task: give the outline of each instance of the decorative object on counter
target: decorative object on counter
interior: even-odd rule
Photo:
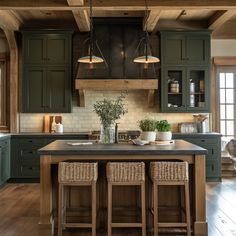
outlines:
[[[147,0],[145,0],[145,16],[144,21],[145,35],[140,41],[137,48],[136,49],[135,53],[136,55],[138,51],[139,53],[141,50],[144,55],[143,55],[135,57],[134,60],[135,63],[139,63],[144,64],[144,68],[148,68],[148,64],[151,64],[160,62],[160,59],[151,55],[151,50],[149,38],[149,34],[147,28],[148,19],[149,15],[148,6]]]
[[[140,140],[145,140],[151,142],[151,141],[155,141],[156,139],[156,131],[155,133],[156,125],[156,120],[147,118],[142,120],[141,120],[138,122],[139,126],[140,129],[142,130],[140,138],[142,139]]]
[[[171,126],[168,122],[167,120],[159,120],[161,121],[157,121],[156,124],[157,136],[157,140],[163,141],[167,141],[171,140],[172,137]]]
[[[59,121],[59,123],[55,125],[55,132],[58,133],[63,133],[63,126]]]
[[[94,36],[94,32],[93,17],[93,11],[92,0],[89,1],[90,12],[89,17],[90,15],[90,33],[89,38],[86,39],[84,43],[84,44],[88,44],[88,55],[86,56],[80,57],[78,60],[79,63],[87,64],[89,65],[89,69],[94,69],[94,64],[103,63],[107,66],[106,61],[98,44]],[[100,54],[100,56],[95,56],[94,53],[96,52]]]
[[[198,133],[203,133],[207,132],[207,126],[206,121],[208,118],[208,116],[207,115],[199,114],[195,114],[197,115],[193,115],[195,123],[197,124],[197,127]]]
[[[180,133],[196,133],[198,132],[197,123],[193,122],[183,122],[185,123],[180,123],[178,124],[178,128]]]
[[[62,129],[62,132],[58,132],[61,133],[63,132],[63,126],[59,128],[58,126],[57,128],[57,124],[62,124],[62,116],[49,116],[49,124],[47,122],[47,125],[49,125],[49,127],[44,127],[44,130],[48,130],[52,133],[54,133]],[[44,118],[47,119],[48,119],[48,118]],[[46,125],[46,123],[44,124]]]
[[[134,140],[131,140],[134,145],[141,146],[151,143],[149,141],[137,139],[132,139]]]
[[[120,119],[122,115],[126,114],[128,111],[125,107],[125,103],[124,105],[123,101],[126,95],[123,93],[115,100],[113,100],[105,99],[101,101],[97,101],[93,106],[96,113],[99,117],[101,122],[100,142],[105,144],[114,143],[115,141],[115,129],[114,125],[116,120]]]

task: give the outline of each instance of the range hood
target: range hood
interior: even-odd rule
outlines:
[[[158,87],[157,73],[159,73],[159,64],[155,67],[154,63],[147,68],[146,68],[138,63],[134,63],[133,60],[135,57],[135,52],[140,41],[144,34],[142,27],[142,19],[124,19],[105,19],[95,20],[95,37],[104,56],[109,67],[100,67],[92,69],[80,67],[80,64],[78,67],[75,85],[76,90],[79,92],[79,106],[85,106],[84,96],[85,90],[147,90],[148,94],[148,106],[154,106],[154,94]],[[78,50],[78,54],[74,50],[74,61],[83,55],[82,54],[83,48],[81,48],[81,38],[74,42],[74,48]],[[156,36],[156,40],[151,40],[157,45],[151,45],[155,50],[151,53],[158,57],[159,47],[158,39]],[[79,41],[80,47],[76,45]],[[75,37],[81,37],[79,34]]]
[[[84,107],[85,105],[85,91],[88,90],[103,90],[101,91],[108,90],[112,91],[123,90],[147,90],[148,94],[148,100],[147,102],[149,107],[153,107],[154,106],[155,96],[155,92],[158,88],[158,80],[156,79],[142,79],[144,80],[138,79],[113,79],[115,80],[107,79],[77,79],[75,85],[76,90],[78,90],[79,96],[79,106]]]

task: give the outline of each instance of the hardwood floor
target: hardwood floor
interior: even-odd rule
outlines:
[[[39,194],[39,184],[9,184],[0,190],[0,236],[38,236]],[[225,179],[220,183],[208,183],[206,187],[207,191],[207,217],[209,229],[208,236],[236,236],[236,178]],[[132,236],[128,232],[121,235]],[[77,235],[72,233],[69,235]]]

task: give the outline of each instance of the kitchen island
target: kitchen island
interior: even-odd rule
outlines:
[[[99,165],[98,190],[98,230],[98,235],[106,235],[107,196],[106,185],[107,185],[105,167],[107,161],[144,161],[146,164],[147,174],[148,177],[149,161],[168,160],[181,160],[189,162],[190,188],[190,194],[192,229],[195,235],[207,235],[206,209],[205,202],[205,157],[207,150],[182,140],[176,140],[174,144],[168,145],[154,145],[136,146],[128,143],[107,145],[98,144],[74,146],[67,144],[70,143],[82,142],[74,140],[58,140],[37,151],[41,154],[40,161],[40,225],[41,235],[49,236],[53,235],[57,222],[57,166],[60,161],[97,161]],[[159,188],[159,203],[173,208],[179,205],[179,196],[181,191],[177,187],[171,186]],[[77,208],[87,206],[89,201],[88,196],[89,192],[88,189],[83,189],[85,197],[83,198],[81,194],[72,189],[69,194],[69,198],[70,206],[75,204]],[[137,194],[137,189],[132,189],[126,194],[123,190],[122,195],[114,198],[114,202],[119,201],[119,204],[128,206],[135,201],[132,201]],[[167,220],[167,219],[178,220],[183,216],[177,212],[170,214],[167,209],[160,213],[160,219]],[[150,178],[146,177],[146,195],[147,209],[151,206],[150,191],[151,187]],[[147,212],[147,232],[151,232],[152,226],[151,214]],[[132,217],[133,211],[126,214],[127,218]],[[77,235],[91,235],[88,233],[84,232]],[[88,217],[86,212],[80,216]],[[138,235],[137,233],[131,234],[128,235]],[[118,233],[113,235],[124,235]],[[118,196],[121,191],[117,191]],[[116,192],[114,192],[114,196],[116,196]],[[68,216],[73,218],[74,216]]]

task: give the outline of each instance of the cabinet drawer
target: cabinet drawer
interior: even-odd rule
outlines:
[[[6,140],[4,140],[0,141],[0,147],[3,148],[8,147],[10,144],[10,140],[8,139]]]
[[[21,172],[21,177],[26,177],[39,178],[40,174],[40,167],[39,165],[31,164],[23,164],[25,163],[21,164],[20,170]]]
[[[206,163],[206,176],[209,177],[216,177],[220,176],[220,167],[217,161],[211,161],[207,160]]]
[[[31,149],[27,148],[22,148],[20,151],[20,156],[19,154],[20,161],[26,161],[39,160],[39,156],[37,152],[38,148]]]
[[[27,145],[40,146],[44,146],[44,139],[37,139],[33,138],[35,139],[25,138],[27,139],[20,139],[19,142],[20,145]]]
[[[201,138],[203,139],[199,138],[184,138],[185,140],[194,144],[205,148],[205,146],[212,145],[217,145],[218,141],[217,139],[207,139]]]

